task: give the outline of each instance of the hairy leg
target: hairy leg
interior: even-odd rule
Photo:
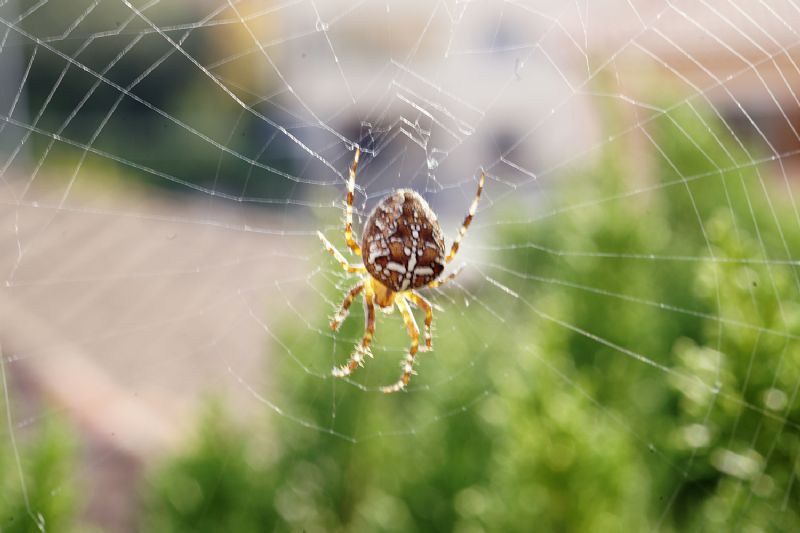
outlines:
[[[354,254],[361,256],[361,249],[354,239],[352,228],[353,209],[354,193],[356,173],[360,155],[360,148],[356,147],[354,158],[350,168],[347,189],[345,233],[345,238],[348,246]]]
[[[316,233],[328,252],[333,256],[348,273],[361,273],[366,272],[366,268],[361,265],[355,265],[349,264],[345,257],[336,249],[320,231]]]
[[[424,323],[425,327],[424,331],[425,339],[425,350],[432,350],[432,335],[431,330],[433,315],[432,306],[429,301],[420,295],[414,292],[412,292],[409,297],[411,301],[425,312],[425,319]]]
[[[451,262],[459,250],[460,243],[467,231],[475,214],[481,195],[484,186],[485,178],[485,173],[481,172],[479,183],[475,198],[470,206],[468,213],[453,243],[450,251],[446,258],[446,263]]]
[[[403,372],[400,379],[395,384],[384,387],[381,390],[385,393],[393,393],[404,389],[408,384],[413,373],[413,364],[418,351],[419,339],[419,330],[414,320],[407,302],[403,296],[399,296],[395,302],[402,315],[411,339],[411,344],[405,359],[402,364]]]
[[[427,288],[435,288],[440,287],[451,281],[460,273],[463,268],[463,265],[453,272],[443,278],[438,279],[431,282],[427,284]]]
[[[336,331],[341,323],[345,320],[349,312],[349,309],[356,296],[364,290],[364,282],[362,281],[350,289],[345,297],[343,302],[331,321],[330,326],[332,330]]]
[[[347,364],[333,368],[332,373],[335,377],[344,377],[349,375],[359,366],[363,365],[364,360],[367,355],[371,355],[369,348],[375,329],[375,316],[374,297],[371,291],[367,290],[364,294],[364,299],[366,314],[366,325],[365,332],[360,343],[356,346]]]

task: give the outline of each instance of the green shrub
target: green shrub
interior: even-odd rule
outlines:
[[[13,533],[48,531],[74,531],[77,505],[75,489],[74,462],[75,445],[71,433],[58,421],[49,417],[34,429],[28,428],[24,431],[16,429],[13,440],[7,430],[0,442],[0,532]],[[6,408],[2,394],[0,394],[0,415],[6,421]],[[19,464],[14,447],[15,442],[19,453]]]

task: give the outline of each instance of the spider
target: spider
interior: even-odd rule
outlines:
[[[403,371],[397,383],[380,388],[385,394],[404,390],[414,373],[413,366],[419,347],[419,329],[410,310],[409,302],[422,309],[425,314],[425,352],[432,349],[431,329],[433,314],[432,304],[416,291],[420,288],[436,288],[456,277],[460,269],[443,278],[439,278],[446,265],[453,260],[475,214],[485,181],[485,174],[481,173],[476,195],[447,256],[443,235],[436,216],[427,203],[417,192],[409,189],[399,189],[386,196],[371,213],[364,228],[360,246],[354,239],[352,226],[355,179],[361,150],[356,146],[353,162],[350,167],[346,201],[345,240],[350,250],[361,259],[361,264],[351,264],[318,230],[317,235],[327,250],[348,273],[359,274],[362,279],[349,290],[329,326],[336,331],[347,316],[351,305],[356,297],[363,293],[366,321],[365,333],[346,364],[332,368],[334,377],[345,377],[364,364],[366,355],[372,357],[370,346],[375,330],[375,305],[388,314],[396,306],[401,313],[411,341],[410,349],[401,364]]]

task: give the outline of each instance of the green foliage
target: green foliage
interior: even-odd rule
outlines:
[[[485,275],[471,302],[439,300],[445,311],[436,315],[435,351],[421,356],[413,391],[385,397],[370,388],[394,379],[405,341],[399,320],[380,316],[375,358],[357,376],[370,390],[321,379],[333,361],[343,361],[361,326],[356,313],[333,342],[294,320],[278,330],[276,370],[268,395],[282,413],[245,430],[231,428],[217,412],[204,421],[198,442],[157,477],[149,511],[154,529],[163,531],[248,530],[361,531],[515,531],[728,530],[788,530],[800,523],[797,466],[799,414],[795,394],[800,377],[798,273],[795,265],[777,260],[798,255],[800,232],[792,207],[781,200],[780,186],[744,162],[752,159],[721,124],[686,105],[651,120],[644,127],[658,149],[636,157],[627,137],[609,144],[592,169],[582,169],[553,202],[558,212],[531,220],[523,203],[517,209],[519,222],[498,226],[498,250],[487,262],[473,265]],[[345,282],[325,288],[331,301],[339,298]],[[323,329],[328,307],[308,320]],[[499,289],[498,283],[514,289],[516,296]]]
[[[15,436],[20,456],[19,467],[10,436],[0,439],[0,530],[4,533],[15,533],[47,531],[74,531],[76,499],[73,470],[75,445],[70,434],[58,421],[49,419],[34,431],[16,431]],[[5,405],[0,394],[0,411],[5,420]],[[20,480],[20,468],[25,482]]]
[[[196,444],[187,454],[168,466],[156,481],[158,487],[157,498],[150,503],[161,512],[147,516],[143,531],[184,531],[201,532],[232,531],[243,532],[264,530],[263,525],[276,522],[276,513],[273,507],[263,505],[261,495],[271,487],[270,479],[275,475],[258,463],[258,458],[255,454],[256,439],[229,423],[217,406],[213,406],[202,421]]]

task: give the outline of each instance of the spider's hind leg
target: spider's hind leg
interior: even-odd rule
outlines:
[[[375,328],[375,317],[374,296],[370,290],[366,290],[364,294],[364,298],[366,314],[366,329],[361,341],[356,347],[347,363],[343,365],[333,368],[332,375],[336,377],[344,377],[349,375],[359,366],[363,366],[364,359],[368,354],[371,358],[371,353],[369,347],[373,337]]]
[[[407,301],[404,296],[398,295],[396,304],[402,315],[411,339],[411,343],[408,354],[402,363],[403,373],[400,378],[395,384],[387,386],[381,388],[382,392],[387,393],[391,393],[403,390],[408,384],[412,375],[416,373],[413,370],[413,364],[418,351],[419,341],[419,330],[409,308]]]
[[[424,323],[425,327],[424,331],[425,341],[425,347],[419,351],[428,351],[432,350],[432,333],[431,331],[432,327],[433,311],[431,303],[423,297],[415,292],[411,292],[409,296],[413,303],[425,312],[425,319]]]
[[[343,302],[330,322],[330,326],[332,330],[336,331],[348,315],[349,313],[349,309],[356,296],[364,290],[364,282],[360,282],[349,290],[349,291],[345,297]]]

